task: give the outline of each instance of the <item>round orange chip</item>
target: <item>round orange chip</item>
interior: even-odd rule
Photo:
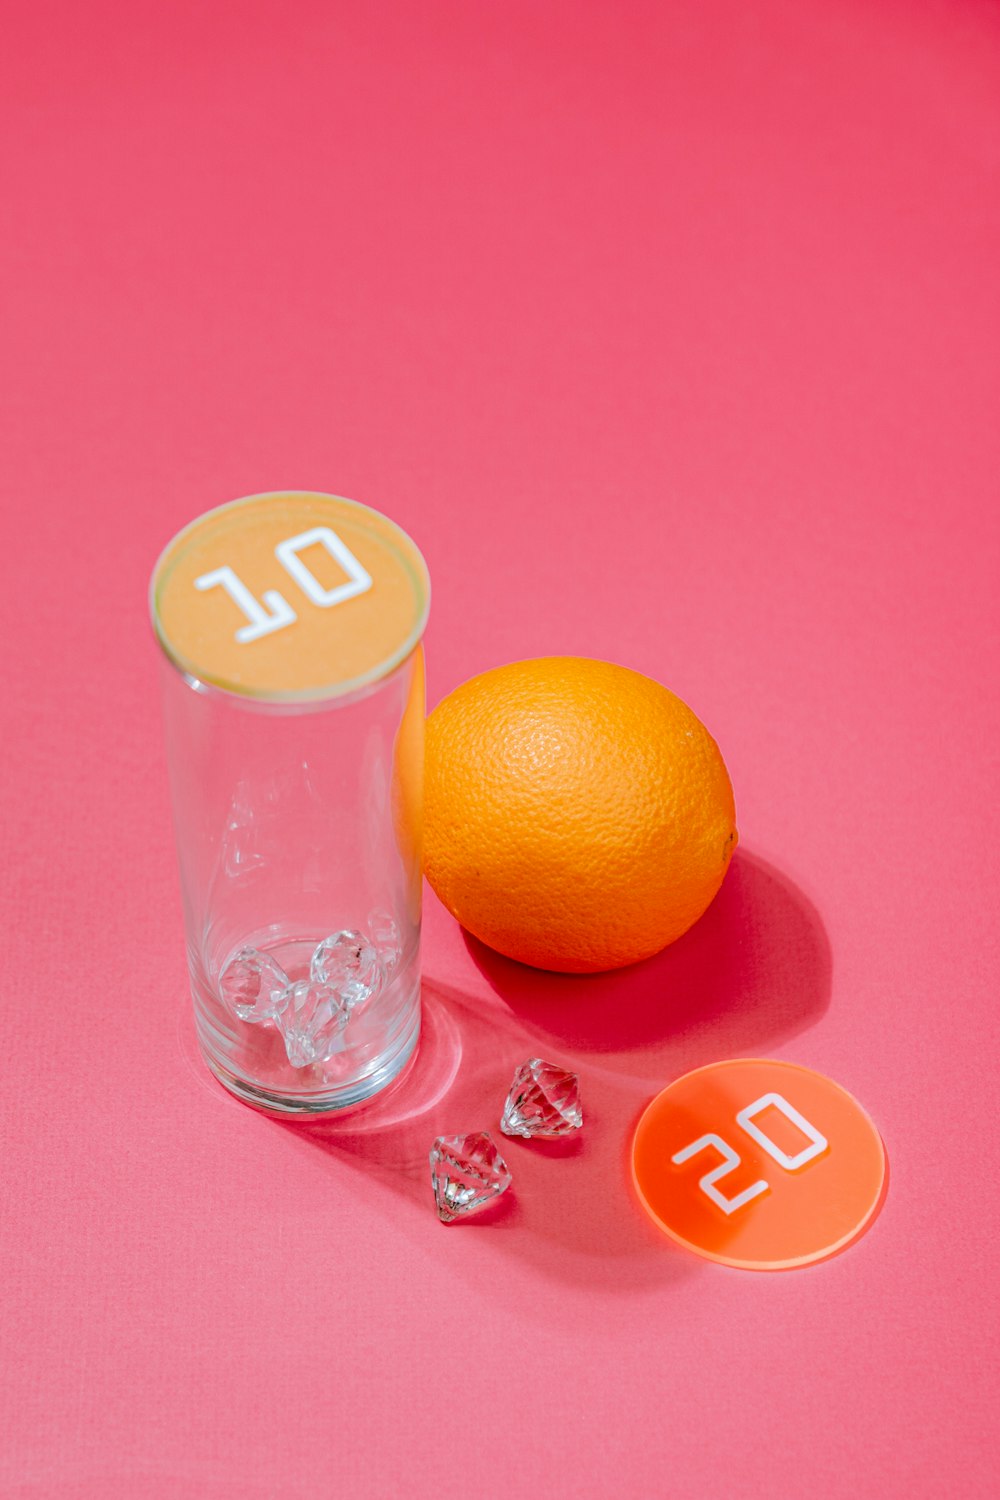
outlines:
[[[348,499],[313,492],[289,491],[250,496],[208,512],[179,533],[161,555],[153,574],[150,602],[154,628],[167,655],[192,678],[248,697],[271,701],[301,702],[336,696],[362,688],[388,674],[412,652],[422,636],[429,605],[429,580],[422,556],[408,536],[384,515]]]
[[[681,1076],[660,1093],[645,1110],[634,1135],[632,1157],[633,1178],[643,1205],[657,1224],[676,1241],[705,1258],[742,1269],[783,1270],[814,1263],[842,1251],[871,1225],[885,1197],[887,1162],[880,1135],[862,1106],[840,1085],[809,1069],[779,1060],[741,1059],[712,1064]]]

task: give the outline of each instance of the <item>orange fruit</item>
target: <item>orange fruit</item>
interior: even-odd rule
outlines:
[[[616,968],[649,957],[679,937],[703,914],[721,884],[737,841],[732,786],[718,747],[692,710],[662,685],[628,668],[585,658],[551,657],[514,663],[485,672],[456,689],[435,708],[427,722],[424,800],[424,869],[435,894],[467,930],[500,953],[536,967],[565,972],[590,972]]]

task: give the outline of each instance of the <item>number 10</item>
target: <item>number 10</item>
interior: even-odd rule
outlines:
[[[328,608],[365,592],[373,586],[372,578],[346,545],[330,528],[319,526],[279,543],[275,548],[275,556],[289,575],[307,597],[320,608]],[[262,605],[230,566],[224,565],[195,579],[195,587],[203,591],[220,585],[250,621],[236,631],[236,640],[241,643],[249,643],[293,623],[297,613],[277,589],[264,590]],[[324,588],[298,554],[301,549],[320,543],[348,575],[348,581],[328,590]]]

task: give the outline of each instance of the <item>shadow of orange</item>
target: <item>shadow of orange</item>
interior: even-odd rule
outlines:
[[[568,976],[532,969],[502,957],[466,933],[468,951],[494,990],[540,1042],[557,1042],[608,1057],[646,1053],[654,1063],[654,1073],[668,1064],[666,1078],[714,1059],[751,1053],[807,1029],[829,1005],[833,954],[818,911],[792,881],[757,855],[739,850],[721,891],[702,919],[680,940],[649,961],[624,969],[591,976]]]
[[[701,922],[671,949],[639,966],[599,976],[561,976],[530,969],[495,955],[469,936],[466,942],[490,990],[476,995],[424,979],[424,1033],[416,1059],[394,1088],[359,1111],[307,1122],[280,1121],[280,1127],[388,1186],[406,1202],[401,1228],[422,1242],[426,1224],[435,1225],[427,1155],[436,1135],[492,1130],[514,1176],[513,1190],[482,1217],[440,1232],[455,1235],[472,1226],[496,1232],[496,1244],[553,1278],[625,1294],[696,1272],[698,1261],[671,1244],[641,1209],[631,1184],[630,1147],[635,1125],[652,1094],[682,1072],[728,1055],[757,1054],[809,1027],[828,1005],[833,961],[824,927],[814,907],[789,879],[756,856],[740,853],[718,898]],[[548,1144],[503,1138],[498,1123],[514,1069],[531,1055],[540,1055],[580,1073],[585,1123],[582,1131],[567,1142]]]

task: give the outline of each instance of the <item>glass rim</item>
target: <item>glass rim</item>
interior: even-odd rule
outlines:
[[[399,524],[370,505],[330,492],[302,489],[280,489],[244,495],[200,513],[174,534],[160,551],[152,569],[147,594],[150,621],[156,642],[164,657],[194,691],[215,694],[247,706],[279,708],[314,707],[364,696],[392,675],[411,657],[422,641],[430,611],[431,585],[427,564],[418,546]],[[399,646],[366,673],[339,683],[284,692],[259,690],[248,692],[232,684],[207,678],[195,663],[170,645],[159,617],[158,596],[165,580],[161,570],[168,556],[189,532],[202,525],[206,519],[256,502],[283,497],[331,500],[373,517],[401,539],[400,558],[413,577],[418,608],[416,621]]]

